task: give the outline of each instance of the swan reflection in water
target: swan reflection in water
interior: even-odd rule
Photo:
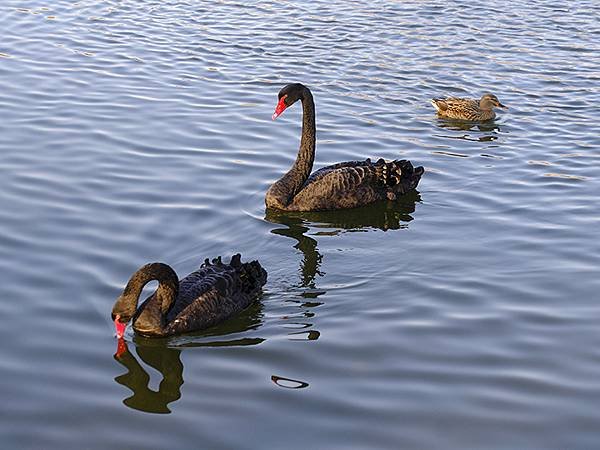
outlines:
[[[136,347],[137,354],[144,363],[158,371],[163,377],[156,392],[149,388],[150,378],[149,374],[129,350],[126,341],[121,338],[118,343],[119,348],[113,358],[127,369],[127,373],[116,377],[115,381],[131,390],[134,394],[122,401],[128,407],[144,412],[164,414],[171,412],[167,405],[179,399],[181,395],[180,390],[183,383],[183,365],[180,359],[180,350],[167,347],[160,348]]]
[[[300,314],[289,314],[281,317],[286,323],[286,328],[294,328],[302,330],[289,333],[291,340],[317,340],[320,336],[320,332],[311,328],[313,324],[306,320],[314,316],[312,309],[323,304],[317,298],[327,292],[317,287],[317,278],[326,275],[320,268],[324,256],[318,250],[318,242],[313,236],[329,236],[349,232],[367,232],[374,229],[386,231],[407,228],[409,223],[413,218],[411,214],[415,212],[416,205],[421,199],[418,191],[413,191],[393,201],[379,202],[359,208],[318,212],[289,212],[267,208],[265,218],[267,222],[284,226],[271,229],[271,233],[290,238],[297,242],[292,246],[303,254],[299,269],[299,283],[295,285],[300,291],[287,301],[296,303],[300,309]],[[301,389],[309,386],[308,382],[275,375],[270,380],[280,388]],[[311,231],[312,236],[308,236]]]
[[[356,209],[321,212],[287,212],[267,210],[265,220],[283,226],[272,229],[272,233],[290,238],[297,242],[293,246],[303,254],[299,270],[300,282],[296,285],[301,292],[295,292],[286,300],[298,306],[299,314],[293,313],[280,317],[285,323],[284,327],[294,329],[288,333],[290,340],[318,340],[321,332],[312,329],[311,318],[315,315],[314,308],[323,304],[317,298],[326,292],[318,287],[315,279],[325,275],[320,268],[323,258],[318,249],[317,239],[307,235],[310,230],[313,236],[334,235],[349,232],[366,232],[372,229],[395,230],[406,228],[421,197],[417,192],[412,192],[393,202],[381,202]],[[166,338],[145,338],[135,334],[133,341],[137,358],[129,349],[126,341],[120,338],[114,359],[128,371],[114,379],[134,393],[122,401],[126,406],[144,412],[162,414],[170,414],[169,404],[181,398],[181,387],[184,383],[183,366],[180,357],[182,349],[188,347],[241,346],[258,345],[266,338],[245,336],[238,339],[224,339],[224,337],[259,329],[264,321],[260,300],[236,316],[217,326],[201,332]],[[271,374],[270,379],[278,387],[290,389],[301,389],[309,386],[308,382]],[[158,371],[162,377],[157,390],[150,389],[151,378],[145,365]]]
[[[114,358],[117,362],[127,369],[126,373],[115,377],[115,381],[131,390],[133,394],[123,400],[124,404],[130,408],[149,413],[164,414],[170,413],[169,404],[178,400],[181,396],[180,389],[184,382],[183,373],[183,364],[180,359],[181,349],[188,347],[249,346],[262,343],[265,339],[257,337],[245,337],[237,339],[223,339],[224,336],[256,329],[261,325],[260,300],[235,317],[217,326],[203,332],[167,338],[146,338],[138,335],[134,335],[133,342],[137,355],[143,364],[130,351],[127,343],[123,338],[118,339],[117,348]],[[151,378],[144,365],[158,371],[162,377],[157,390],[152,390],[150,386]],[[215,340],[216,335],[222,338]]]
[[[412,191],[395,201],[379,202],[359,208],[317,212],[289,212],[273,209],[266,209],[265,220],[271,223],[284,225],[284,228],[272,228],[271,233],[291,238],[298,242],[293,246],[303,254],[303,259],[300,264],[300,282],[299,287],[315,289],[315,277],[325,275],[320,269],[323,257],[318,251],[316,239],[305,234],[312,229],[315,236],[334,235],[349,232],[365,232],[375,229],[386,231],[407,228],[409,222],[413,220],[411,214],[415,212],[416,204],[422,200],[418,191]],[[320,229],[324,231],[315,231]]]
[[[415,212],[416,204],[422,200],[418,191],[412,191],[393,201],[379,202],[359,208],[317,212],[289,212],[273,209],[266,209],[265,220],[271,223],[283,225],[286,227],[272,229],[271,233],[291,238],[298,242],[293,246],[303,254],[303,259],[300,265],[300,287],[307,288],[315,288],[315,277],[324,275],[320,269],[323,257],[319,252],[317,246],[317,240],[305,234],[312,229],[315,236],[334,235],[349,232],[365,232],[376,229],[386,231],[407,228],[409,222],[413,220],[411,214]]]
[[[319,251],[317,239],[312,236],[329,236],[350,232],[365,232],[376,229],[386,231],[407,228],[409,222],[413,220],[411,214],[415,212],[416,204],[421,201],[418,191],[413,191],[402,196],[395,201],[379,202],[359,208],[318,212],[289,212],[273,209],[266,209],[265,220],[271,223],[285,226],[273,228],[270,233],[290,238],[297,242],[292,246],[302,253],[302,258],[299,269],[299,283],[295,286],[300,289],[301,301],[296,300],[305,311],[305,317],[311,317],[306,309],[321,305],[317,298],[326,292],[317,287],[316,279],[325,275],[321,268],[323,256]],[[319,332],[306,330],[295,334],[305,334],[307,339],[318,339]],[[297,325],[307,325],[301,323]]]

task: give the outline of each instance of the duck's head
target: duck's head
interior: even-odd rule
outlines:
[[[272,116],[272,119],[275,120],[278,116],[282,114],[285,109],[292,105],[297,101],[303,98],[304,94],[308,90],[303,84],[299,83],[294,83],[287,85],[281,89],[278,95],[278,103],[276,107],[275,111]]]
[[[496,107],[507,109],[508,107],[502,104],[499,100],[496,95],[488,93],[482,96],[479,102],[480,108],[483,110],[490,110]]]

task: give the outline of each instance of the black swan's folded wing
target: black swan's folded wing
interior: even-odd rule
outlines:
[[[167,314],[167,322],[168,334],[172,334],[201,329],[211,326],[244,309],[255,300],[266,280],[266,273],[258,262],[241,263],[239,255],[235,255],[229,265],[221,262],[220,258],[214,259],[212,263],[206,260],[200,269],[188,275],[180,281],[178,298]]]
[[[381,159],[374,164],[368,159],[364,161],[353,161],[340,163],[325,167],[315,172],[308,178],[300,192],[295,196],[290,209],[307,210],[305,209],[320,210],[357,207],[375,201],[388,198],[388,193],[401,194],[410,188],[414,188],[422,172],[420,168],[416,171],[408,160],[385,161]]]

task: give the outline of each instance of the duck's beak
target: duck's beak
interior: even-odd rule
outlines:
[[[127,324],[128,323],[124,323],[120,322],[120,317],[119,315],[115,315],[114,320],[114,322],[116,333],[117,338],[122,339],[124,335]]]
[[[505,109],[508,109],[508,106],[503,105],[503,104],[498,101],[498,107]]]
[[[275,120],[278,116],[282,114],[283,112],[287,107],[285,103],[285,99],[288,95],[284,95],[279,101],[274,112],[272,116],[272,120]]]

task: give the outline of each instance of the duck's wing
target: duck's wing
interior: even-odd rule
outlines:
[[[446,102],[446,99],[438,98],[440,99],[432,99],[431,102],[432,106],[439,112],[443,112],[442,113],[448,109],[448,106]]]
[[[482,116],[482,112],[479,106],[479,101],[475,99],[470,99],[450,97],[445,99],[436,99],[432,100],[432,103],[440,115],[446,116],[451,118],[467,120],[480,120]]]
[[[446,98],[431,99],[431,101],[434,107],[439,110],[444,111],[454,109],[459,109],[467,107],[478,107],[479,103],[478,100],[465,98],[451,97]]]
[[[404,193],[406,181],[410,178],[415,176],[415,170],[410,162],[405,160],[386,161],[382,159],[373,164],[369,158],[365,161],[353,161],[340,163],[322,168],[311,175],[307,180],[301,191],[294,198],[290,206],[292,210],[326,210],[356,207],[386,198],[389,192]],[[422,169],[419,171],[418,179],[422,173]]]

